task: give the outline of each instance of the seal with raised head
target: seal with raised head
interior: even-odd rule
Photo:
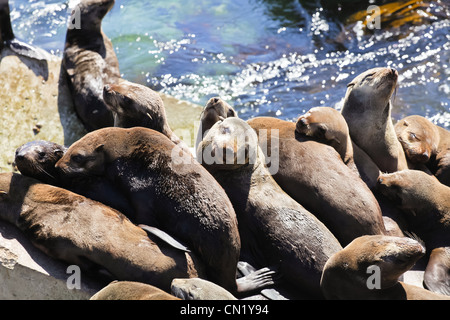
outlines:
[[[156,286],[168,292],[173,278],[205,277],[202,264],[193,254],[175,248],[156,237],[149,237],[145,231],[135,225],[123,215],[107,206],[64,189],[46,184],[20,174],[4,173],[0,175],[0,218],[16,226],[25,233],[34,245],[52,257],[78,266],[83,270],[90,272],[100,269],[105,269],[116,279],[142,282]]]
[[[397,237],[372,235],[360,237],[354,240],[343,249],[332,256],[327,262],[324,268],[321,281],[321,289],[327,299],[354,300],[434,300],[442,299],[446,301],[449,297],[432,292],[423,288],[398,281],[399,277],[413,266],[425,253],[425,249],[418,241],[405,237]]]
[[[435,288],[441,293],[450,294],[450,283],[448,282],[449,266],[450,266],[448,254],[442,254],[443,248],[450,247],[450,187],[443,184],[435,177],[419,170],[404,170],[390,174],[381,174],[379,180],[379,187],[382,193],[395,201],[405,214],[407,220],[411,230],[424,241],[430,258],[424,276],[424,285],[430,288]],[[440,272],[444,268],[447,272]],[[449,249],[444,249],[444,252]]]
[[[154,286],[148,284],[132,281],[113,281],[105,287],[93,295],[89,300],[180,300],[180,299]]]
[[[167,136],[154,130],[140,127],[129,128],[129,129],[113,127],[102,129],[89,133],[71,146],[55,166],[62,175],[68,177],[83,177],[102,176],[114,184],[131,203],[135,211],[135,216],[131,218],[133,222],[152,226],[162,230],[177,238],[188,246],[204,261],[209,279],[232,292],[237,292],[236,271],[240,250],[240,240],[236,217],[233,207],[225,192],[213,177],[193,157],[190,153],[181,150],[176,161],[173,156],[173,149],[177,147]]]
[[[260,145],[265,153],[269,155],[271,159],[278,160],[278,170],[273,176],[275,180],[286,193],[312,213],[327,226],[343,246],[359,236],[370,234],[385,234],[386,230],[384,226],[381,209],[375,197],[364,181],[344,163],[336,150],[332,147],[305,137],[296,136],[295,132],[296,124],[292,122],[269,117],[259,117],[246,121],[260,137]],[[261,139],[262,129],[266,130],[264,134],[264,139]]]
[[[380,173],[379,169],[369,156],[352,141],[347,124],[341,113],[336,109],[328,107],[316,107],[311,109],[305,114],[299,117],[297,121],[295,130],[297,134],[304,135],[313,139],[319,142],[325,143],[333,147],[340,155],[343,161],[361,177],[371,189],[375,187]]]
[[[328,228],[312,214],[286,194],[277,184],[265,166],[264,156],[258,144],[258,137],[252,128],[243,120],[236,117],[230,117],[214,124],[199,145],[197,151],[197,159],[203,159],[202,163],[213,175],[225,190],[234,206],[238,220],[239,230],[241,237],[241,259],[257,267],[277,265],[284,280],[309,296],[315,298],[321,298],[319,283],[322,269],[329,257],[342,248],[338,241]]]
[[[305,136],[319,142],[328,144],[333,147],[340,155],[345,164],[361,177],[361,178],[373,192],[379,204],[382,211],[384,224],[388,235],[403,236],[402,229],[406,229],[406,224],[400,210],[388,199],[377,191],[377,181],[381,172],[371,158],[360,148],[353,142],[350,136],[347,124],[341,113],[334,108],[326,107],[316,107],[311,109],[305,114],[299,117],[296,124],[296,134]]]
[[[403,148],[407,158],[412,164],[425,164],[430,171],[445,185],[450,186],[450,131],[435,124],[424,117],[417,115],[412,115],[402,119],[395,124],[395,130],[398,138]]]
[[[167,120],[166,113],[163,101],[158,93],[146,86],[124,80],[117,84],[105,85],[103,92],[103,97],[108,109],[114,114],[114,126],[124,128],[143,127],[155,130],[160,132],[167,136],[171,141],[188,150],[187,146],[174,134],[169,125]]]
[[[382,172],[393,172],[408,168],[406,158],[402,147],[396,136],[391,116],[391,97],[397,84],[398,74],[395,69],[387,68],[374,68],[364,72],[356,77],[349,83],[341,112],[348,125],[351,138],[355,143],[359,147],[366,152]]]
[[[78,115],[88,131],[92,131],[100,128],[113,126],[114,122],[112,113],[107,108],[103,100],[103,89],[106,84],[111,84],[120,81],[119,64],[111,42],[103,32],[101,26],[102,20],[113,6],[115,1],[113,0],[82,0],[77,6],[75,10],[79,11],[80,28],[69,27],[67,31],[62,64],[67,73],[69,86],[71,89],[75,108]]]

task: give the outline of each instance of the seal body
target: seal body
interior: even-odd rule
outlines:
[[[445,185],[450,186],[450,132],[443,128],[434,124],[424,117],[417,115],[413,115],[404,118],[395,124],[395,130],[398,138],[405,152],[407,159],[414,164],[423,164]]]
[[[139,127],[143,127],[155,130],[160,132],[167,136],[171,141],[188,150],[187,146],[174,134],[169,125],[167,119],[164,104],[159,94],[146,86],[123,80],[118,84],[106,85],[103,90],[103,97],[108,109],[114,114],[114,126],[124,128]]]
[[[240,249],[240,241],[234,209],[225,192],[210,174],[188,153],[179,148],[162,133],[147,128],[137,127],[129,129],[117,128],[105,128],[90,133],[72,145],[56,165],[64,177],[85,177],[102,176],[121,190],[133,206],[135,213],[131,220],[136,223],[150,225],[166,232],[183,242],[200,256],[206,265],[209,279],[232,292],[236,291],[236,270]]]
[[[448,274],[450,274],[450,256],[449,252],[450,244],[450,187],[439,182],[437,178],[422,171],[416,170],[406,170],[390,174],[382,174],[379,179],[379,188],[384,194],[394,200],[397,204],[405,213],[405,217],[411,230],[424,241],[427,248],[427,252],[430,256],[424,275],[424,285],[432,290],[444,294],[450,295],[450,287]]]
[[[450,299],[450,297],[440,295],[425,289],[398,281],[399,276],[410,269],[424,254],[425,250],[420,243],[410,238],[374,235],[360,237],[354,240],[343,249],[331,257],[325,265],[321,281],[321,287],[326,299],[359,300],[373,299],[380,300],[425,300]]]
[[[341,112],[348,125],[351,138],[355,143],[358,146],[368,154],[382,172],[393,172],[399,170],[407,169],[408,167],[405,155],[395,133],[394,126],[391,117],[391,104],[390,100],[397,83],[398,75],[396,70],[388,68],[373,68],[359,75],[349,83]]]
[[[172,247],[164,242],[158,242],[149,238],[144,230],[136,226],[120,213],[106,206],[61,188],[41,183],[34,179],[19,174],[3,173],[0,177],[0,218],[13,224],[25,233],[33,244],[50,256],[78,266],[87,272],[104,267],[115,279],[144,282],[158,287],[164,290],[170,290],[170,284],[173,278],[204,276],[201,265],[195,257]]]
[[[242,244],[241,259],[248,261],[258,267],[275,265],[279,265],[283,278],[298,289],[309,293],[310,297],[321,297],[319,286],[321,271],[327,259],[341,248],[339,242],[323,223],[284,192],[273,179],[264,164],[264,155],[260,149],[257,136],[250,126],[243,120],[235,117],[230,117],[213,125],[198,147],[197,159],[205,160],[208,155],[214,155],[217,161],[205,161],[204,164],[226,191],[236,211]]]
[[[237,300],[237,298],[228,291],[214,283],[200,278],[186,278],[184,279],[173,279],[171,286],[171,291],[174,296],[183,300]]]
[[[368,187],[343,161],[334,148],[325,144],[302,137],[295,137],[295,130],[296,124],[291,122],[269,117],[259,117],[246,121],[261,137],[262,130],[266,130],[268,138],[260,139],[260,145],[274,160],[278,155],[279,168],[273,177],[283,190],[325,224],[340,242],[344,246],[357,237],[368,234],[384,234],[385,230],[380,207],[373,194]],[[278,149],[274,144],[278,144]],[[278,137],[274,137],[276,133]]]
[[[62,187],[76,193],[100,202],[113,208],[128,216],[134,216],[134,210],[128,201],[114,185],[105,178],[97,176],[81,179],[66,179],[56,170],[55,165],[64,154],[68,148],[50,141],[37,140],[24,144],[16,150],[15,158],[15,162],[19,171],[24,175],[55,186]]]
[[[325,143],[333,147],[340,155],[345,164],[361,177],[371,189],[375,187],[380,171],[376,165],[368,155],[352,141],[347,124],[341,113],[334,108],[326,107],[317,107],[311,109],[305,114],[299,117],[297,121],[295,130],[297,134],[306,136],[313,139],[318,142]]]
[[[88,131],[94,130],[105,127],[113,126],[113,115],[107,108],[103,99],[103,89],[106,84],[117,83],[120,79],[119,64],[111,42],[101,29],[101,23],[103,18],[114,4],[114,0],[82,0],[78,5],[77,9],[80,13],[81,28],[68,28],[66,36],[63,58],[62,64],[67,73],[76,111]]]
[[[92,296],[89,300],[180,300],[180,299],[154,286],[138,282],[130,281],[113,281],[105,287]]]

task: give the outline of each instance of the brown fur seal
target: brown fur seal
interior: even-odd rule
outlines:
[[[209,130],[215,123],[222,119],[230,117],[237,117],[237,114],[233,107],[232,107],[225,101],[218,97],[213,98],[209,99],[201,115],[201,121],[197,137],[196,148],[201,141],[205,135],[205,132]]]
[[[24,175],[38,180],[42,182],[65,188],[71,191],[89,198],[98,201],[115,209],[128,216],[134,216],[134,210],[131,205],[118,189],[107,180],[101,177],[91,177],[88,179],[66,179],[59,174],[55,167],[56,164],[66,151],[67,147],[48,141],[38,140],[24,144],[16,150],[15,158],[15,162],[19,171]]]
[[[265,165],[264,155],[258,144],[258,137],[254,131],[244,120],[234,117],[230,117],[213,125],[198,147],[197,159],[202,159],[205,167],[211,172],[227,193],[236,211],[242,244],[241,256],[244,261],[249,261],[257,267],[278,265],[283,278],[297,289],[312,297],[317,298],[321,297],[319,283],[322,269],[329,256],[341,249],[339,242],[323,223],[285,193],[273,179]],[[207,159],[211,155],[214,161]]]
[[[261,129],[267,129],[267,140],[260,141],[263,151],[266,150],[270,157],[275,159],[274,149],[279,155],[279,165],[278,172],[273,175],[274,179],[286,193],[312,213],[327,226],[340,242],[344,246],[357,237],[368,234],[385,234],[385,230],[380,207],[373,194],[365,183],[347,166],[343,162],[336,150],[330,146],[302,137],[296,137],[295,132],[296,123],[269,117],[260,117],[246,121],[261,137]],[[272,143],[276,143],[280,146],[278,152]],[[279,139],[271,137],[278,132]]]
[[[381,173],[379,169],[369,156],[352,141],[347,124],[341,113],[334,108],[326,107],[318,107],[310,109],[306,114],[299,117],[296,124],[296,133],[312,138],[316,141],[328,144],[334,148],[340,155],[343,161],[359,175],[371,189],[375,187],[377,182],[378,177]]]
[[[408,168],[406,158],[403,150],[396,136],[391,117],[391,97],[397,84],[398,74],[396,70],[388,68],[373,68],[359,75],[349,83],[341,112],[348,125],[351,138],[360,148],[366,152],[382,172],[393,172]]]
[[[430,171],[445,185],[450,186],[450,132],[443,128],[434,124],[423,116],[413,115],[402,119],[395,124],[395,130],[398,138],[405,152],[407,158],[414,164],[425,164]]]
[[[62,156],[66,150],[64,146],[48,141],[40,140],[29,142],[16,149],[15,156],[15,162],[18,169],[22,174],[39,180],[46,183],[53,184],[58,184],[58,177],[55,168],[55,164]]]
[[[379,179],[379,187],[382,192],[397,202],[398,206],[406,213],[405,217],[409,224],[410,230],[419,236],[425,243],[427,248],[427,252],[431,254],[424,277],[424,283],[427,287],[439,290],[439,292],[447,294],[450,292],[450,284],[448,281],[448,275],[450,272],[448,255],[442,254],[442,250],[446,253],[445,247],[450,247],[450,187],[439,182],[435,177],[418,170],[405,170],[390,174],[382,174]],[[444,268],[446,268],[446,272],[439,272]]]
[[[425,250],[419,242],[406,237],[396,237],[374,235],[359,237],[329,259],[324,267],[321,283],[322,291],[327,299],[358,300],[372,299],[381,300],[427,300],[450,299],[450,297],[440,295],[425,289],[398,281],[399,277],[413,266],[424,254]],[[376,277],[379,282],[371,280],[371,276]]]
[[[91,297],[90,300],[180,300],[180,299],[154,286],[138,282],[128,281],[114,281],[109,284]]]
[[[214,283],[200,278],[185,278],[183,279],[173,279],[171,286],[171,291],[174,296],[183,300],[237,300],[237,298],[228,291]]]
[[[346,165],[359,175],[372,191],[378,202],[382,211],[384,224],[388,235],[403,236],[402,229],[407,229],[406,224],[399,209],[395,207],[389,199],[382,195],[376,190],[378,177],[381,173],[378,167],[368,155],[352,141],[346,121],[340,112],[333,108],[327,107],[317,107],[311,109],[305,114],[299,117],[296,124],[296,134],[303,135],[321,143],[325,143],[335,148]]]
[[[208,274],[208,279],[222,286],[232,292],[236,292],[236,269],[240,251],[240,239],[234,209],[225,192],[207,170],[195,161],[190,153],[182,151],[180,157],[186,164],[173,162],[172,151],[176,145],[161,133],[147,128],[138,127],[129,129],[119,128],[106,128],[91,132],[72,145],[56,165],[60,172],[67,177],[82,177],[103,176],[121,190],[123,195],[127,197],[135,210],[136,215],[131,218],[133,222],[156,227],[174,236],[191,248],[205,263]]]
[[[103,92],[103,97],[108,109],[114,114],[114,126],[124,128],[138,127],[143,127],[155,130],[160,132],[167,136],[173,142],[188,150],[187,146],[173,133],[168,123],[163,101],[158,93],[147,87],[142,85],[123,80],[118,84],[105,85]]]
[[[0,218],[15,225],[24,232],[34,245],[52,257],[77,265],[83,270],[88,271],[99,268],[104,268],[115,278],[121,280],[137,281],[154,285],[168,292],[173,278],[204,277],[202,266],[193,255],[174,248],[158,238],[150,239],[145,231],[136,226],[120,213],[106,206],[61,188],[41,183],[34,179],[19,174],[5,173],[0,175]]]
[[[101,29],[101,23],[103,18],[114,5],[115,0],[82,0],[76,8],[80,13],[81,28],[68,28],[67,32],[63,57],[63,66],[67,72],[74,102],[75,108],[80,118],[88,131],[94,130],[105,127],[113,126],[113,117],[111,112],[107,108],[103,100],[103,89],[106,84],[117,83],[120,79],[119,64],[111,42]]]

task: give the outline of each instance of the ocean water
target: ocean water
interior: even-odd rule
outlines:
[[[353,8],[351,4],[338,8],[321,8],[320,1],[290,0],[158,0],[152,1],[116,0],[115,6],[103,20],[103,30],[112,41],[119,60],[122,76],[128,80],[144,84],[179,98],[203,105],[212,97],[220,96],[234,106],[240,117],[246,119],[257,116],[273,116],[292,121],[314,106],[327,106],[340,108],[347,84],[358,74],[372,67],[389,66],[399,71],[399,83],[393,99],[393,121],[412,114],[422,115],[450,130],[450,1],[425,1],[419,6],[412,1],[395,1],[396,9],[391,9],[391,22],[382,23],[380,29],[368,30],[363,24],[364,18],[348,19],[352,11],[365,10],[365,5]],[[69,16],[68,1],[10,0],[13,27],[17,38],[61,56]]]

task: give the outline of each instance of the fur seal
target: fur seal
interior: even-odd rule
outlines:
[[[180,300],[180,299],[154,286],[143,283],[131,281],[113,281],[105,287],[93,295],[89,300]]]
[[[343,247],[357,237],[369,234],[385,234],[386,231],[383,222],[381,209],[375,197],[366,184],[344,163],[336,150],[332,147],[304,137],[295,136],[296,123],[269,117],[258,117],[247,121],[250,126],[260,135],[263,129],[267,130],[267,139],[260,140],[260,146],[273,158],[279,155],[279,169],[273,176],[275,180],[286,193],[312,213],[327,226]],[[278,134],[278,138],[274,138],[271,130]],[[278,143],[278,151],[272,143]]]
[[[23,175],[34,178],[42,182],[50,184],[58,184],[58,177],[55,168],[56,162],[60,159],[67,149],[65,147],[53,142],[41,140],[35,140],[27,143],[16,149],[15,156],[15,162],[18,169]]]
[[[424,282],[425,286],[444,294],[450,294],[450,286],[448,279],[450,261],[446,247],[450,247],[450,187],[440,183],[437,178],[419,170],[405,170],[389,174],[381,174],[379,180],[379,188],[385,195],[394,200],[403,211],[411,230],[425,242],[430,258],[424,276]],[[444,269],[447,272],[440,272]]]
[[[80,13],[81,29],[68,27],[67,31],[62,64],[67,73],[76,111],[88,131],[92,131],[100,128],[113,126],[114,123],[112,114],[106,106],[103,100],[103,89],[106,84],[117,83],[120,79],[119,64],[111,42],[101,29],[101,23],[103,18],[114,5],[115,0],[83,0],[77,5],[77,9]]]
[[[28,57],[29,58],[42,61],[46,61],[50,55],[45,50],[33,46],[18,40],[15,36],[11,24],[9,3],[8,0],[0,0],[0,51],[5,47],[10,49],[16,54]]]
[[[88,272],[101,268],[105,269],[116,279],[142,282],[153,285],[166,291],[170,290],[171,281],[176,278],[205,277],[203,266],[195,256],[174,248],[158,238],[150,238],[145,231],[135,225],[120,213],[102,204],[61,188],[41,183],[37,180],[13,173],[2,173],[0,177],[0,218],[16,226],[25,233],[34,245],[52,257],[73,264]]]
[[[299,117],[297,121],[295,130],[297,134],[306,136],[320,142],[325,143],[333,147],[340,155],[343,161],[361,177],[372,190],[375,187],[379,176],[381,172],[377,166],[367,154],[355,144],[350,137],[348,126],[342,114],[336,109],[328,107],[316,107],[311,109],[305,114]]]
[[[114,126],[124,128],[138,127],[143,127],[155,130],[160,132],[167,136],[171,141],[189,151],[187,146],[174,134],[169,125],[167,119],[164,104],[159,94],[150,88],[142,85],[123,80],[118,84],[106,84],[103,90],[103,98],[107,107],[114,114]]]
[[[382,172],[393,172],[408,168],[408,166],[405,155],[400,143],[397,138],[391,116],[391,97],[395,89],[398,77],[398,73],[395,69],[387,68],[374,68],[366,71],[356,77],[349,83],[341,112],[348,125],[351,138],[355,143],[359,147],[366,152]]]
[[[66,178],[98,176],[104,177],[121,190],[123,195],[129,200],[135,211],[135,216],[129,218],[134,222],[153,226],[174,236],[184,243],[204,261],[208,275],[208,279],[222,286],[231,292],[237,292],[236,271],[240,250],[240,240],[236,217],[231,203],[223,189],[204,167],[195,161],[190,153],[181,150],[178,164],[173,160],[172,151],[176,145],[161,133],[151,129],[137,127],[128,129],[114,127],[102,129],[89,133],[71,146],[55,166]]]
[[[424,117],[417,115],[412,115],[402,119],[396,123],[395,128],[396,133],[399,140],[409,161],[414,164],[425,164],[430,171],[445,185],[450,186],[450,132],[443,128],[434,124]]]
[[[415,240],[405,237],[397,237],[372,235],[360,237],[354,240],[343,249],[331,257],[327,262],[324,268],[321,281],[321,288],[326,299],[333,299],[352,300],[356,299],[363,300],[368,299],[385,300],[435,300],[439,299],[446,300],[450,298],[419,287],[398,281],[399,277],[408,270],[425,254],[425,250],[421,244]],[[372,282],[369,278],[373,275],[378,281]]]
[[[226,102],[222,99],[218,97],[213,98],[209,99],[205,106],[201,115],[201,121],[197,137],[195,148],[197,148],[198,145],[202,140],[205,135],[205,132],[209,130],[215,123],[222,119],[230,117],[237,117],[237,114],[233,107],[232,107]]]
[[[258,144],[258,137],[252,128],[243,120],[236,117],[230,117],[216,123],[212,126],[198,147],[197,159],[203,159],[203,164],[213,175],[225,190],[234,206],[238,220],[239,230],[241,237],[241,259],[257,266],[277,265],[284,279],[290,284],[315,298],[321,298],[319,283],[322,269],[329,256],[341,249],[341,245],[332,233],[318,219],[290,197],[281,189],[272,177],[265,166],[264,156]],[[210,154],[214,157],[214,162],[207,159]]]
[[[384,224],[388,235],[403,236],[402,229],[407,229],[406,224],[400,211],[391,201],[376,190],[378,178],[381,173],[378,167],[368,155],[352,141],[346,121],[340,112],[333,108],[327,107],[316,107],[311,109],[305,114],[299,117],[296,124],[296,134],[305,136],[319,142],[328,144],[334,148],[340,155],[345,164],[355,172],[367,185],[374,194],[379,204],[382,211]]]
[[[128,216],[133,216],[134,210],[128,201],[115,186],[107,180],[101,177],[93,177],[81,179],[66,179],[59,174],[55,167],[56,164],[63,155],[67,151],[67,147],[49,141],[37,140],[25,144],[17,148],[15,155],[15,162],[20,173],[24,175],[38,180],[45,183],[64,188],[81,195],[100,202],[113,208]]]
[[[228,291],[214,283],[204,279],[198,278],[186,278],[182,279],[173,279],[171,286],[171,292],[174,296],[183,300],[237,300],[237,298]]]

